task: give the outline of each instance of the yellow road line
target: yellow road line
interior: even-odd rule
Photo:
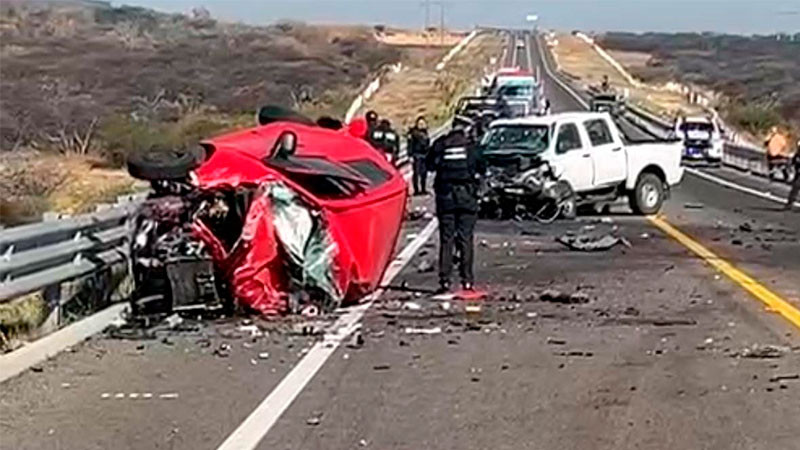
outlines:
[[[655,216],[648,216],[649,221],[665,233],[686,247],[739,285],[767,306],[771,310],[778,313],[794,325],[800,329],[800,311],[788,302],[754,279],[714,253],[675,227],[661,217]]]

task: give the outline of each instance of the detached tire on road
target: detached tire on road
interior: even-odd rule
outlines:
[[[648,215],[657,213],[662,207],[665,197],[663,181],[656,175],[652,173],[644,173],[639,177],[634,188],[629,197],[631,209],[637,214]]]
[[[205,160],[205,151],[200,147],[185,149],[153,149],[132,154],[128,159],[127,164],[128,171],[133,177],[149,181],[168,180],[177,180],[187,177],[191,171],[197,168]]]

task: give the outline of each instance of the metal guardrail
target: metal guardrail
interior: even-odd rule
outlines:
[[[727,141],[724,146],[722,164],[766,177],[769,173],[765,151],[755,148],[735,144]],[[644,131],[652,135],[659,137],[664,137],[672,133],[673,124],[667,120],[633,105],[627,105],[627,110],[626,119]]]
[[[37,291],[44,290],[127,260],[126,244],[129,237],[128,221],[139,202],[130,202],[103,211],[57,220],[38,223],[0,230],[0,303]]]
[[[45,290],[99,271],[114,265],[128,262],[128,244],[131,237],[130,220],[144,196],[134,195],[115,205],[105,205],[94,213],[64,218],[54,218],[33,224],[5,229],[0,228],[0,304],[30,293]],[[403,167],[411,161],[404,142],[398,155],[397,168]],[[448,121],[431,133],[431,140],[441,136],[450,128]]]
[[[117,264],[126,263],[128,259],[128,245],[131,232],[129,222],[141,199],[137,197],[125,203],[108,207],[94,213],[46,221],[0,230],[0,303],[34,292],[48,289]],[[405,166],[410,160],[405,142],[398,156],[398,168]],[[450,127],[448,122],[431,133],[432,140],[440,136]]]

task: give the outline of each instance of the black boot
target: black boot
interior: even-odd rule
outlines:
[[[439,288],[435,291],[434,295],[439,295],[444,294],[449,292],[451,288],[451,285],[449,281],[440,281]]]

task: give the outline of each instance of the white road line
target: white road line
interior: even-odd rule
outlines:
[[[714,176],[693,168],[685,168],[685,171],[691,174],[722,186],[765,199],[779,203],[785,204],[788,199],[780,197],[768,192],[764,192],[751,188]],[[794,206],[800,206],[800,202],[795,202]]]
[[[515,35],[512,35],[513,42],[512,51],[512,62],[511,67],[517,67],[519,50],[518,49],[516,45],[516,40],[519,38]]]
[[[534,39],[537,43],[537,47],[539,51],[541,61],[544,68],[551,80],[556,82],[560,86],[568,93],[576,99],[585,109],[589,110],[589,104],[582,98],[570,87],[556,76],[553,73],[550,68],[542,46],[541,41],[538,36],[534,36]]]
[[[246,450],[255,448],[319,370],[340,345],[345,338],[360,326],[360,322],[364,314],[374,301],[381,296],[384,290],[377,290],[365,299],[364,303],[349,309],[329,328],[323,340],[317,343],[280,383],[256,408],[228,438],[219,446],[217,450]],[[413,241],[403,249],[386,270],[381,285],[389,285],[437,229],[438,223],[436,219],[432,219]]]
[[[10,353],[0,356],[0,383],[49,358],[101,331],[124,314],[128,307],[128,302],[114,304],[99,312],[50,334]]]

